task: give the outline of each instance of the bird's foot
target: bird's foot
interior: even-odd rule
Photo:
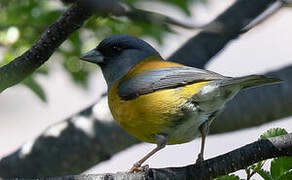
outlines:
[[[149,165],[140,166],[142,165],[139,163],[135,163],[132,168],[128,171],[129,173],[144,172],[148,170],[149,169]]]
[[[197,165],[201,164],[204,160],[203,155],[204,154],[200,153],[199,152],[198,157],[195,164]]]

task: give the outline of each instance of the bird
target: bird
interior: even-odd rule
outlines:
[[[204,159],[205,140],[208,133],[210,124],[223,109],[225,104],[235,96],[240,90],[261,85],[280,82],[281,80],[275,77],[269,77],[262,75],[249,75],[241,77],[229,77],[210,71],[187,66],[177,63],[164,60],[159,53],[149,44],[140,38],[125,34],[116,34],[108,37],[103,40],[93,49],[81,55],[80,59],[100,66],[108,88],[108,105],[113,116],[120,126],[132,135],[144,142],[156,144],[156,147],[133,165],[133,167],[128,171],[132,173],[145,170],[145,166],[141,166],[147,159],[167,145],[180,144],[191,141],[197,137],[201,136],[201,145],[196,164],[200,164]]]

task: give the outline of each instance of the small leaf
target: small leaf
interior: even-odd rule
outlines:
[[[290,171],[283,174],[283,175],[278,178],[278,180],[291,180],[292,178],[292,171]]]
[[[265,180],[273,180],[273,178],[269,172],[262,169],[260,169],[256,172]]]
[[[251,178],[254,174],[259,173],[257,172],[263,169],[261,169],[264,164],[266,161],[259,161],[261,162],[257,162],[257,163],[252,165],[247,168],[246,169],[246,173],[248,178],[246,179],[251,179]],[[252,172],[250,172],[250,169],[252,169]]]
[[[238,176],[234,175],[224,175],[226,176],[222,176],[218,178],[212,179],[215,180],[239,180],[240,178]]]
[[[273,128],[268,130],[260,136],[260,140],[261,139],[267,138],[274,137],[287,134],[287,131],[285,129],[281,128]]]
[[[253,168],[254,171],[257,171],[262,168],[262,167],[266,161],[261,161],[257,162]]]
[[[247,176],[250,176],[251,172],[250,170],[252,169],[250,167],[246,167],[248,168],[245,168],[245,173],[246,171]]]
[[[28,77],[24,80],[23,79],[22,84],[26,86],[30,89],[44,102],[46,102],[47,99],[46,98],[45,92],[44,91],[37,81],[33,78],[35,77],[30,76]]]
[[[276,158],[271,161],[271,166],[270,168],[271,174],[274,179],[278,178],[286,173],[287,171],[292,170],[292,158],[290,157],[279,157],[281,158]]]

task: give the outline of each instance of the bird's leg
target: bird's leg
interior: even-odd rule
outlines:
[[[199,128],[199,130],[201,134],[201,145],[200,154],[199,152],[198,157],[196,161],[196,164],[200,164],[204,159],[203,155],[204,153],[206,137],[208,134],[210,125],[213,121],[215,118],[217,114],[219,114],[220,111],[215,111],[209,118],[209,119],[202,124]]]
[[[145,168],[141,167],[142,164],[149,158],[154,154],[165,147],[167,143],[167,135],[163,134],[157,134],[156,137],[156,141],[157,147],[155,148],[147,154],[141,159],[133,165],[133,167],[128,171],[131,173],[142,171],[144,171]]]
[[[208,133],[209,129],[209,121],[205,121],[199,128],[201,135],[201,144],[200,153],[198,155],[196,162],[196,164],[200,164],[204,159],[203,154],[204,154],[205,144],[206,137]]]

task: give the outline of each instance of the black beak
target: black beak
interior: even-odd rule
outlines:
[[[94,49],[92,50],[91,50],[83,54],[79,57],[81,60],[97,64],[100,64],[104,62],[104,57],[98,50]]]

